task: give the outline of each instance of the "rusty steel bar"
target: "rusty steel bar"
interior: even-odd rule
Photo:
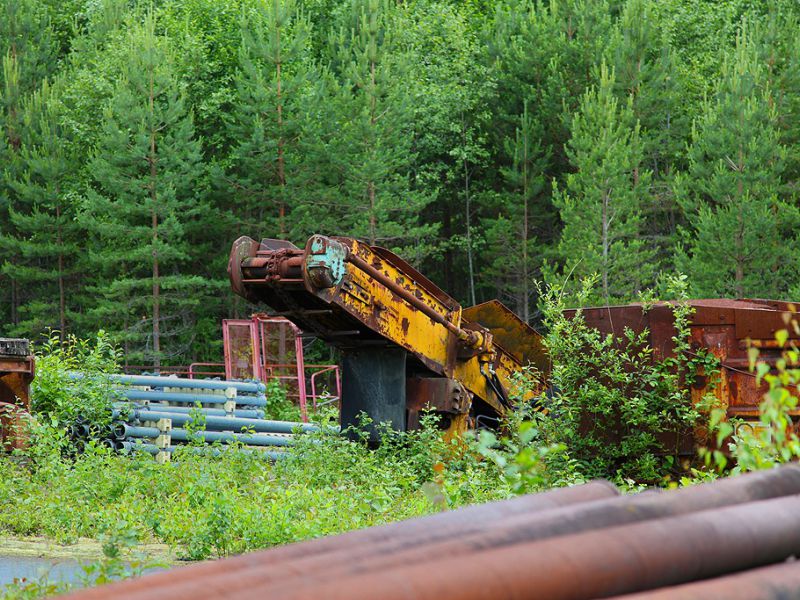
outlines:
[[[219,577],[254,569],[286,568],[297,560],[317,554],[342,552],[394,539],[433,536],[438,539],[489,529],[505,519],[518,515],[538,512],[618,496],[619,492],[609,481],[597,480],[583,485],[556,489],[541,493],[456,510],[346,533],[338,535],[247,554],[223,560],[187,566],[116,584],[111,588],[95,588],[78,592],[69,597],[85,599],[106,598],[113,588],[113,595],[126,599],[141,598],[153,599],[154,589],[158,589],[158,596],[197,599],[197,590],[202,590],[201,596],[213,597],[218,592],[220,598],[225,597],[224,591],[215,583]]]
[[[788,600],[800,597],[800,560],[793,561],[746,571],[732,575],[644,592],[614,597],[618,600],[706,600],[713,599],[736,600]]]
[[[388,569],[400,564],[422,564],[444,556],[452,557],[484,550],[610,527],[685,514],[779,497],[800,494],[800,467],[792,465],[782,469],[749,474],[715,482],[697,485],[670,492],[649,492],[623,497],[616,497],[530,514],[521,514],[505,519],[493,528],[467,535],[440,537],[435,536],[389,539],[381,543],[349,549],[345,552],[319,554],[293,561],[291,571],[303,576],[302,581],[288,581],[285,570],[261,570],[257,572],[239,573],[231,580],[229,589],[242,589],[272,580],[277,585],[286,584],[297,588],[316,585],[315,581]]]
[[[687,487],[673,492],[649,492],[620,498],[616,497],[540,512],[518,514],[502,520],[490,528],[473,533],[454,536],[432,531],[425,536],[393,537],[376,542],[294,559],[290,564],[281,564],[268,569],[259,567],[220,576],[213,582],[231,594],[271,583],[270,594],[279,594],[281,590],[291,588],[294,592],[305,588],[311,596],[320,581],[391,569],[398,565],[423,564],[440,558],[461,556],[488,549],[535,541],[547,538],[649,520],[800,493],[800,467],[788,466],[782,469],[744,475],[716,482]],[[202,591],[205,583],[192,584],[197,594]]]
[[[253,586],[241,593],[226,592],[225,598],[267,596],[274,600],[320,597],[329,600],[380,598],[384,600],[439,600],[446,598],[477,600],[544,598],[551,600],[580,600],[635,592],[707,578],[782,561],[800,551],[800,496],[791,496],[615,527],[472,553],[468,556],[445,557],[422,564],[403,565],[373,573],[323,580],[312,588]]]

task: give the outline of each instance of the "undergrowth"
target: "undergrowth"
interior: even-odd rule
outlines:
[[[698,419],[686,390],[697,373],[712,377],[718,367],[709,356],[688,351],[689,307],[679,300],[672,305],[676,326],[675,357],[654,361],[645,335],[627,332],[622,340],[596,333],[578,314],[566,319],[557,288],[544,292],[543,311],[549,331],[545,339],[553,362],[548,392],[528,403],[532,390],[541,389],[541,374],[530,368],[520,373],[511,394],[518,407],[496,431],[480,430],[459,441],[445,441],[433,415],[425,415],[420,430],[400,433],[383,428],[380,448],[370,448],[364,426],[340,433],[326,421],[336,416],[324,411],[313,416],[322,426],[319,432],[301,436],[283,460],[271,463],[232,444],[215,457],[176,451],[170,463],[158,464],[147,454],[120,455],[96,441],[89,441],[82,453],[69,452],[68,427],[78,416],[70,400],[78,396],[102,424],[109,405],[107,374],[114,371],[116,353],[102,335],[92,342],[49,343],[39,358],[30,449],[0,458],[0,535],[41,535],[66,544],[83,537],[110,540],[106,557],[87,571],[85,585],[130,575],[124,565],[145,566],[147,562],[133,558],[129,549],[144,541],[168,543],[182,559],[195,560],[224,556],[328,535],[557,486],[578,484],[594,477],[607,477],[628,491],[649,485],[687,485],[737,471],[765,468],[800,457],[800,442],[789,413],[798,406],[794,394],[800,380],[800,352],[786,329],[775,336],[786,352],[772,372],[752,350],[751,357],[757,376],[769,383],[759,427],[743,427],[725,421],[720,411],[711,411],[711,424],[721,448],[705,451],[706,468],[680,472],[674,447],[664,441]],[[44,597],[67,589],[56,581],[17,582],[0,593],[0,600]],[[268,389],[268,413],[274,418],[299,418],[284,389],[274,385]],[[69,373],[79,366],[86,374],[79,387]],[[787,326],[800,338],[800,327],[793,319]]]

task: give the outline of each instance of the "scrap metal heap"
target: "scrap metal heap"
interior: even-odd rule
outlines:
[[[244,236],[233,244],[228,270],[234,292],[255,303],[264,303],[308,332],[342,349],[342,424],[351,425],[362,410],[376,422],[390,422],[398,429],[415,428],[422,408],[430,407],[442,414],[451,433],[459,434],[482,417],[499,417],[512,405],[514,376],[530,364],[540,372],[540,389],[529,392],[528,398],[541,393],[549,373],[549,362],[540,336],[497,300],[465,309],[397,255],[354,239],[314,235],[302,249],[284,240],[263,239],[260,243]],[[749,369],[748,349],[755,346],[760,352],[759,359],[774,367],[784,351],[775,338],[776,331],[787,328],[789,338],[797,340],[800,336],[789,324],[797,311],[792,303],[767,300],[702,299],[689,301],[694,311],[689,320],[691,352],[708,351],[720,361],[721,373],[713,376],[702,374],[686,383],[696,404],[713,393],[718,407],[727,409],[728,417],[757,424],[760,404],[767,387]],[[580,312],[588,325],[623,341],[626,329],[640,333],[646,330],[654,361],[674,356],[675,321],[672,304],[663,302],[650,305],[636,304],[567,310],[569,318]],[[694,456],[697,444],[706,445],[707,434],[701,422],[691,431],[676,432],[678,452]],[[800,407],[791,414],[800,416]]]
[[[475,418],[501,416],[511,403],[514,374],[530,364],[546,372],[548,363],[539,335],[497,300],[466,309],[398,256],[389,251],[351,238],[313,235],[302,249],[285,240],[265,239],[259,242],[244,236],[233,244],[228,269],[233,291],[254,303],[264,303],[303,329],[342,350],[342,425],[353,424],[363,411],[375,422],[391,422],[393,427],[403,430],[417,426],[420,411],[428,407],[441,414],[445,425],[453,435],[464,431]],[[373,441],[378,434],[372,429]]]
[[[776,332],[783,329],[794,343],[800,342],[800,334],[791,324],[791,320],[798,320],[798,306],[788,302],[759,299],[697,299],[688,301],[693,310],[689,320],[689,342],[693,353],[707,351],[719,361],[720,371],[717,375],[700,373],[693,381],[686,382],[690,390],[694,405],[706,400],[709,394],[714,397],[714,406],[725,410],[728,419],[734,419],[746,427],[759,427],[759,407],[769,386],[765,381],[759,382],[750,368],[749,348],[758,348],[758,359],[774,369],[785,349],[776,340]],[[674,338],[677,334],[671,303],[662,302],[654,305],[635,304],[577,309],[568,311],[566,315],[573,318],[579,309],[587,325],[605,334],[611,334],[622,340],[626,329],[639,333],[647,331],[647,343],[653,350],[653,360],[660,360],[674,355]],[[693,435],[683,436],[680,451],[687,455],[694,455],[695,444],[706,445],[710,441],[702,421],[695,426]],[[793,418],[800,417],[800,406],[789,411]]]

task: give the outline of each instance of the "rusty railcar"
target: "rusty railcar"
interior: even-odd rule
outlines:
[[[749,368],[748,347],[759,348],[759,358],[773,367],[784,351],[775,340],[777,330],[788,329],[790,339],[800,338],[789,324],[794,315],[794,305],[788,302],[757,299],[700,299],[688,301],[694,310],[690,320],[690,340],[693,351],[707,348],[720,362],[720,375],[712,379],[702,375],[690,382],[693,400],[697,401],[710,392],[715,396],[717,406],[725,409],[729,418],[756,420],[759,416],[759,406],[768,387],[765,383],[757,384],[756,376]],[[649,331],[649,342],[656,360],[670,356],[674,350],[673,338],[676,334],[672,309],[669,303],[658,303],[653,305],[634,304],[581,309],[586,323],[604,333],[622,336],[626,327],[636,332]],[[800,410],[795,410],[793,416],[800,416]],[[574,315],[576,311],[571,309],[567,314]]]
[[[0,338],[0,452],[23,447],[25,443],[24,424],[30,409],[30,384],[34,376],[34,359],[31,353],[29,341],[24,339],[14,339]]]

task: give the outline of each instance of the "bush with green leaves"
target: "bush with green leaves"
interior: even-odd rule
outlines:
[[[36,375],[31,386],[31,407],[39,425],[61,429],[77,423],[89,424],[94,433],[111,422],[111,408],[113,400],[119,395],[114,391],[110,375],[119,372],[119,353],[107,334],[101,330],[94,339],[85,340],[70,336],[63,340],[54,335],[36,349]]]
[[[547,329],[545,341],[552,365],[549,395],[540,401],[547,411],[536,417],[536,439],[539,444],[561,444],[567,451],[576,469],[586,477],[606,477],[622,482],[628,480],[655,485],[679,468],[677,442],[698,417],[691,400],[687,383],[702,368],[707,374],[714,369],[713,361],[705,354],[691,352],[689,345],[689,321],[692,309],[686,300],[686,281],[684,277],[674,277],[669,284],[669,292],[679,299],[671,303],[677,334],[673,337],[674,355],[658,360],[649,346],[647,330],[636,332],[626,328],[621,337],[603,334],[586,323],[580,309],[571,318],[564,313],[566,308],[561,289],[558,285],[541,290],[544,324]],[[590,295],[594,281],[590,279],[584,282],[578,297],[578,306]]]
[[[373,450],[359,435],[324,426],[319,433],[301,436],[284,459],[273,463],[236,446],[220,447],[218,458],[177,450],[168,464],[157,464],[148,454],[120,455],[92,440],[79,456],[65,456],[59,443],[46,444],[44,438],[37,438],[33,446],[20,455],[34,460],[21,460],[0,457],[0,504],[9,508],[0,513],[0,534],[42,535],[63,543],[104,535],[124,520],[139,541],[167,543],[182,557],[195,560],[252,550],[384,523],[468,504],[507,497],[513,493],[495,464],[482,458],[471,446],[447,442],[429,418],[422,429],[410,432],[385,431],[381,447]]]

